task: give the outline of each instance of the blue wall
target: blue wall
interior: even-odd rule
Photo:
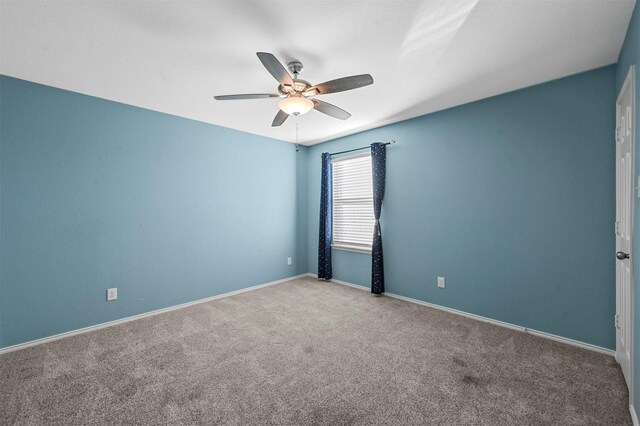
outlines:
[[[613,132],[616,68],[612,66],[361,133],[296,151],[291,144],[0,76],[0,297],[0,346],[6,346],[310,271],[316,272],[320,154],[395,138],[398,143],[388,149],[387,193],[383,213],[387,291],[611,348],[616,344],[612,322],[615,306],[613,221],[615,193]],[[336,279],[369,285],[370,263],[368,255],[334,250],[334,270]],[[119,301],[105,303],[105,288],[119,288]],[[447,277],[447,289],[436,289],[437,275]],[[286,256],[294,257],[294,266],[286,266]]]
[[[307,236],[308,222],[308,188],[307,151],[308,147],[302,146],[298,146],[299,151],[296,157],[296,165],[297,169],[296,180],[296,194],[297,198],[296,203],[296,249],[297,257],[296,270],[298,274],[306,273],[309,271],[308,262],[308,240]]]
[[[640,176],[640,138],[638,134],[638,125],[640,125],[640,82],[638,78],[640,59],[640,8],[636,4],[619,58],[617,70],[617,89],[620,90],[630,66],[635,65],[635,91],[636,109],[635,124],[636,128],[635,153],[635,174]],[[640,407],[640,257],[636,254],[640,254],[640,201],[636,196],[634,207],[634,229],[633,252],[637,255],[633,258],[634,290],[634,352],[635,356],[634,363],[634,388],[635,392],[633,405],[637,411]]]
[[[384,242],[386,291],[614,349],[615,278],[613,225],[615,218],[615,147],[612,137],[615,121],[615,65],[596,70],[316,145],[308,149],[309,245],[309,267],[317,273],[320,154],[368,145],[375,141],[397,140],[397,144],[388,148],[386,192],[381,221]],[[333,250],[334,278],[370,286],[370,255]],[[447,289],[437,289],[436,276],[446,276]]]
[[[303,240],[296,235],[298,223],[296,203],[301,195],[295,180],[307,170],[297,167],[299,157],[292,144],[65,91],[3,76],[0,80],[0,131],[1,215],[0,346],[6,346],[306,272],[306,222]],[[106,288],[117,287],[119,300],[106,303]],[[299,263],[296,248],[305,245],[304,260]],[[293,256],[294,266],[287,266],[286,257]]]

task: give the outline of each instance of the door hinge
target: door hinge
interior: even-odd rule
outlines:
[[[620,329],[619,320],[619,316],[617,313],[614,317],[615,327],[616,329]]]
[[[620,136],[620,127],[617,127],[615,130],[615,138],[616,142],[622,142],[622,138]]]
[[[619,221],[615,221],[614,229],[615,233],[615,235],[619,235],[619,230],[620,226],[618,225],[620,225]]]

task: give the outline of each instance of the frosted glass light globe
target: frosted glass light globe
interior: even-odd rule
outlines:
[[[292,94],[287,97],[279,101],[278,106],[282,111],[290,115],[302,115],[310,111],[314,107],[314,103],[310,100],[299,94]]]

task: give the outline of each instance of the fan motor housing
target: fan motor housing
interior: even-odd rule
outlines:
[[[287,95],[285,94],[290,94],[296,92],[300,93],[305,91],[312,86],[310,83],[304,80],[300,79],[293,79],[294,84],[293,87],[286,85],[278,85],[278,91],[282,94]]]

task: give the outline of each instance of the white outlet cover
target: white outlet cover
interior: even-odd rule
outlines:
[[[117,288],[112,288],[107,290],[107,301],[117,300]]]
[[[292,265],[292,259],[293,258],[289,257],[287,259],[287,265]]]
[[[440,288],[445,288],[445,278],[443,277],[438,277],[437,280],[437,286]]]

